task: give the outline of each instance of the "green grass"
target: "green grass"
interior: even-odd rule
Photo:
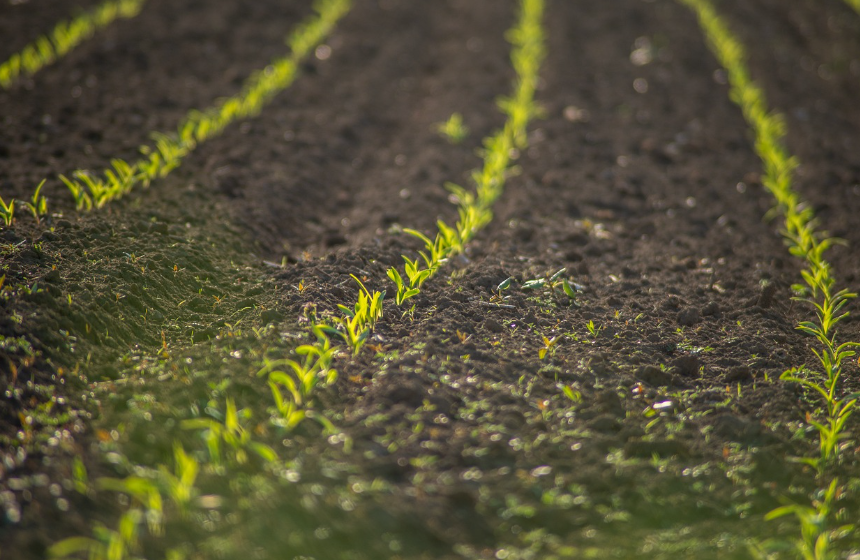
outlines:
[[[61,58],[83,42],[89,39],[99,30],[109,25],[118,18],[133,18],[140,12],[146,0],[109,0],[72,19],[59,22],[50,33],[40,37],[0,65],[0,88],[8,89],[23,76],[30,76]]]
[[[856,408],[860,393],[845,394],[842,379],[844,363],[856,354],[853,349],[860,344],[852,342],[838,343],[836,325],[849,314],[843,308],[857,295],[846,290],[837,290],[831,265],[824,258],[825,252],[839,241],[820,229],[812,209],[793,188],[792,180],[799,161],[789,154],[784,144],[786,128],[784,116],[769,110],[763,90],[753,81],[747,68],[744,46],[733,34],[709,0],[679,0],[695,12],[712,52],[728,72],[731,98],[740,108],[755,137],[755,149],[764,166],[763,186],[774,196],[775,206],[768,215],[783,218],[782,234],[791,254],[802,260],[805,268],[801,271],[803,282],[793,286],[798,299],[815,309],[815,321],[802,321],[797,328],[812,337],[819,347],[812,349],[818,361],[817,371],[802,365],[782,373],[782,379],[800,384],[821,397],[825,409],[810,415],[807,421],[819,433],[819,456],[800,459],[816,469],[820,477],[825,478],[828,468],[841,460],[843,451],[848,448],[845,424]],[[838,557],[831,545],[845,532],[840,520],[831,515],[828,500],[813,500],[812,508],[795,505],[773,511],[771,518],[794,513],[802,526],[801,536],[794,545],[800,557],[818,560]],[[830,494],[837,492],[835,479],[828,484]]]
[[[173,133],[152,133],[154,144],[141,147],[142,158],[131,163],[118,159],[111,160],[111,167],[102,171],[100,175],[81,170],[74,171],[70,177],[60,175],[60,179],[69,189],[79,210],[98,208],[129,193],[137,186],[149,186],[152,181],[164,177],[181,164],[182,160],[201,143],[219,134],[233,122],[255,116],[279,93],[291,85],[298,75],[300,63],[330,32],[351,7],[351,0],[315,0],[316,14],[298,26],[288,38],[290,54],[272,61],[268,66],[247,79],[240,93],[222,100],[204,111],[191,110]]]

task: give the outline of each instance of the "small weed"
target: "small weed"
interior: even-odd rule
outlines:
[[[570,301],[575,301],[577,288],[575,284],[571,284],[564,276],[566,272],[566,268],[562,268],[554,273],[550,274],[545,277],[527,281],[523,283],[522,289],[527,291],[534,290],[545,290],[552,296],[556,298],[566,297]]]
[[[446,122],[440,123],[437,127],[437,131],[447,139],[451,144],[458,144],[464,140],[468,135],[469,131],[468,128],[464,125],[462,115],[458,113],[453,113]]]
[[[548,356],[550,356],[554,354],[557,345],[561,338],[562,337],[557,337],[549,338],[543,335],[542,339],[544,347],[539,350],[539,359],[544,360]]]
[[[593,320],[589,320],[586,324],[586,329],[591,337],[595,340],[599,335],[603,328],[596,325]]]

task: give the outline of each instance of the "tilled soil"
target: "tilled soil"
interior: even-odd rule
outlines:
[[[791,519],[766,523],[762,516],[788,498],[803,503],[818,485],[813,473],[788,457],[816,454],[816,437],[802,422],[816,401],[778,378],[784,370],[813,362],[810,340],[794,328],[812,312],[791,297],[801,266],[784,248],[777,223],[763,220],[773,202],[758,182],[761,168],[744,122],[690,12],[673,0],[557,1],[548,4],[548,50],[538,100],[546,115],[535,123],[490,226],[402,309],[386,300],[384,317],[362,354],[337,359],[338,382],[320,392],[317,405],[342,433],[327,438],[312,420],[287,434],[264,426],[269,387],[256,374],[265,358],[281,358],[308,336],[306,316],[355,301],[354,273],[371,289],[394,291],[384,272],[420,247],[401,228],[431,231],[437,219],[457,219],[443,183],[468,184],[483,138],[504,122],[494,105],[512,79],[504,33],[514,19],[514,2],[370,0],[358,2],[300,78],[256,118],[239,124],[197,149],[171,176],[100,211],[79,216],[54,176],[80,168],[101,169],[113,157],[132,158],[151,130],[169,130],[188,111],[235,92],[245,77],[284,50],[283,37],[309,11],[304,2],[151,2],[136,19],[119,22],[40,74],[1,94],[0,187],[3,198],[24,198],[45,175],[53,217],[39,226],[23,215],[1,234],[6,291],[0,325],[6,394],[0,406],[5,520],[0,533],[3,558],[39,558],[62,537],[89,534],[92,520],[111,525],[119,508],[112,494],[74,491],[71,457],[80,456],[92,480],[171,463],[174,439],[204,458],[206,446],[181,426],[181,420],[219,410],[228,395],[254,414],[256,435],[277,449],[286,466],[271,469],[251,460],[226,474],[215,469],[204,478],[200,512],[167,521],[166,536],[144,540],[146,558],[182,546],[200,557],[433,558],[749,558],[750,546],[799,534]],[[802,162],[795,187],[813,204],[824,228],[849,242],[829,253],[840,285],[856,291],[860,270],[854,221],[860,207],[859,109],[860,17],[837,0],[725,2],[718,5],[749,49],[751,70],[789,124],[788,147]],[[71,9],[65,4],[37,10],[33,1],[2,7],[3,57]],[[576,300],[522,289],[523,283],[561,270],[580,288]],[[860,509],[854,450],[836,471],[847,486],[838,506],[849,516]],[[435,125],[460,112],[471,134],[458,146],[440,137]],[[852,315],[840,328],[840,340],[860,340],[860,323]],[[848,387],[859,386],[853,361],[846,369]],[[839,545],[847,554],[860,546],[851,535]],[[558,341],[543,359],[538,352],[554,337]]]

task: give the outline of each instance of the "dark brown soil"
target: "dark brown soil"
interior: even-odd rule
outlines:
[[[221,407],[229,395],[261,422],[257,435],[278,449],[287,466],[273,470],[254,463],[201,478],[202,494],[221,496],[220,505],[185,519],[169,519],[165,538],[145,540],[145,557],[162,557],[168,547],[187,546],[199,557],[434,558],[748,558],[750,544],[798,536],[793,520],[764,522],[763,515],[787,499],[803,502],[819,486],[813,472],[786,458],[816,453],[816,437],[802,422],[816,400],[778,379],[783,370],[814,362],[809,339],[794,328],[812,312],[791,297],[801,266],[784,248],[777,223],[762,220],[773,202],[758,182],[761,168],[745,124],[691,14],[674,0],[554,1],[547,6],[548,53],[537,98],[547,115],[535,123],[490,226],[404,309],[387,299],[384,318],[360,356],[338,358],[339,381],[319,394],[319,406],[345,435],[326,439],[313,421],[288,434],[262,428],[269,388],[256,375],[264,358],[281,358],[306,336],[302,320],[310,307],[323,314],[355,299],[354,273],[373,289],[394,291],[384,271],[418,248],[402,227],[431,231],[437,219],[456,220],[443,183],[467,184],[483,138],[503,123],[493,101],[511,87],[504,31],[514,19],[514,2],[359,0],[328,41],[332,56],[309,60],[297,82],[257,116],[198,148],[171,176],[98,212],[77,215],[55,174],[108,165],[111,157],[133,158],[150,131],[170,130],[185,113],[236,92],[247,75],[284,51],[283,36],[309,11],[305,2],[149,1],[138,19],[118,22],[40,74],[0,94],[0,197],[23,198],[45,176],[53,217],[39,226],[21,210],[15,226],[0,232],[5,292],[0,301],[0,366],[6,391],[0,406],[2,558],[42,558],[49,544],[115,519],[116,498],[106,493],[77,494],[71,481],[71,457],[81,456],[93,481],[170,463],[175,438],[203,459],[206,449],[179,421]],[[860,290],[859,234],[860,18],[839,0],[724,2],[719,6],[749,49],[751,70],[789,122],[788,148],[803,161],[795,187],[813,204],[824,228],[849,242],[829,253],[840,286]],[[0,7],[3,57],[73,10],[68,3],[34,1]],[[581,288],[576,301],[521,290],[522,283],[561,270]],[[860,506],[856,449],[834,471],[847,486],[838,505],[849,523]],[[463,115],[471,135],[459,146],[444,140],[435,127],[456,111]],[[860,322],[852,315],[840,330],[841,340],[860,340]],[[859,387],[855,361],[846,368],[847,387]],[[540,360],[544,338],[560,337],[552,353]],[[851,535],[838,545],[847,557],[860,543]],[[511,276],[516,282],[498,300],[497,285]],[[856,418],[847,431],[856,444]]]

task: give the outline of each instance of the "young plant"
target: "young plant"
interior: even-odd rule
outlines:
[[[76,180],[72,180],[63,175],[58,176],[67,187],[72,195],[77,211],[85,210],[89,211],[93,208],[92,199],[89,195],[85,186]]]
[[[247,421],[250,417],[250,409],[237,410],[234,400],[227,397],[223,423],[215,418],[197,418],[182,421],[181,427],[190,430],[202,430],[202,437],[206,442],[211,462],[218,468],[221,464],[221,454],[222,444],[226,444],[228,457],[237,464],[245,464],[248,460],[248,451],[252,451],[267,463],[277,460],[277,454],[272,448],[266,445],[252,440],[250,431],[242,425],[241,420]]]
[[[21,201],[30,212],[36,220],[37,224],[41,222],[41,217],[47,215],[47,201],[45,197],[39,193],[47,180],[43,179],[36,188],[29,201]]]
[[[7,227],[11,225],[14,217],[14,210],[15,200],[10,200],[8,204],[3,201],[2,197],[0,197],[0,218],[2,218],[4,223]]]
[[[396,268],[393,267],[387,270],[387,275],[395,284],[396,290],[395,301],[398,306],[408,299],[420,293],[419,287],[413,287],[413,278],[417,276],[418,261],[410,261],[408,257],[402,256],[407,262],[406,268],[408,276],[410,270],[413,271],[414,276],[409,278],[409,283],[405,282]],[[426,273],[426,277],[429,277],[429,269],[421,272]]]
[[[446,138],[451,144],[458,144],[461,142],[468,136],[469,130],[465,125],[461,113],[453,113],[446,122],[440,123],[437,127],[438,132]]]
[[[139,547],[138,542],[139,527],[144,516],[144,512],[137,508],[131,508],[122,514],[119,520],[116,531],[96,522],[93,528],[93,537],[73,537],[62,540],[52,545],[48,550],[48,557],[57,560],[69,558],[77,558],[83,555],[90,560],[131,560],[135,558]]]
[[[189,506],[198,493],[195,483],[199,470],[199,462],[186,452],[177,440],[174,444],[174,473],[170,471],[165,465],[159,465],[159,471],[162,483],[166,488],[166,493],[172,500],[182,517],[187,515]]]
[[[832,549],[832,544],[855,532],[856,524],[847,524],[831,528],[830,518],[834,511],[834,504],[838,490],[837,482],[835,478],[821,494],[821,498],[813,499],[811,507],[798,504],[789,504],[772,510],[764,517],[767,521],[790,515],[795,516],[801,528],[801,537],[793,543],[793,547],[797,553],[799,558],[806,560],[835,560],[841,557],[838,553]],[[765,548],[781,549],[776,542],[767,542]]]
[[[566,272],[566,268],[562,268],[556,272],[543,278],[526,281],[522,286],[522,290],[537,290],[544,289],[551,295],[558,298],[565,296],[571,301],[575,301],[576,297],[576,287],[572,284],[563,276]]]
[[[555,348],[561,337],[554,337],[551,339],[545,336],[542,337],[544,347],[539,350],[539,359],[544,360],[548,356],[554,354]]]

